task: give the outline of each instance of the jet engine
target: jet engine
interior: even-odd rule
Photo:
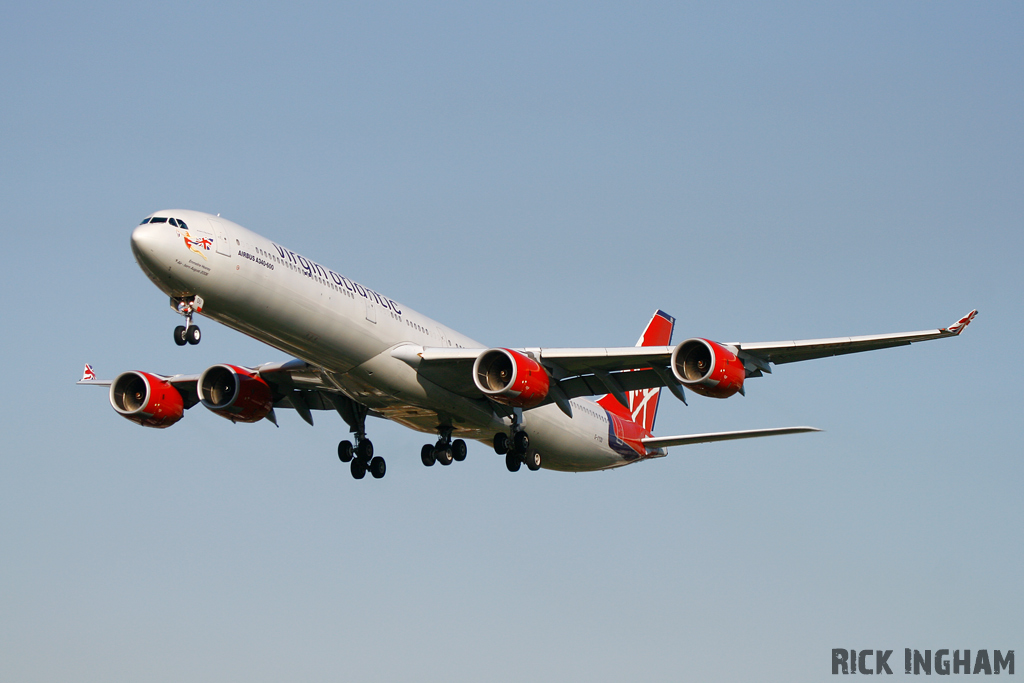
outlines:
[[[273,408],[272,392],[267,383],[249,370],[231,365],[215,365],[204,371],[198,380],[197,387],[199,398],[203,405],[216,414],[236,422],[256,422],[267,416]]]
[[[522,408],[531,408],[537,406],[546,398],[550,385],[550,379],[542,366],[530,357],[513,350],[501,348],[487,350],[478,356],[473,366],[473,379],[478,389],[494,401],[510,406]]]
[[[734,352],[727,347],[706,339],[692,338],[681,343],[673,350],[670,363],[673,374],[686,388],[705,396],[717,398],[727,398],[742,390],[746,372],[743,363]]]
[[[182,418],[184,410],[183,398],[176,388],[162,378],[143,372],[129,371],[121,374],[111,383],[109,397],[112,407],[124,417],[142,426],[157,428],[167,428]]]

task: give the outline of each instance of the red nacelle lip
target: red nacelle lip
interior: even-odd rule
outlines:
[[[691,338],[681,343],[673,350],[670,363],[673,374],[685,386],[695,392],[709,397],[727,398],[741,391],[747,373],[741,360],[729,349],[715,342],[701,338]]]
[[[197,384],[198,394],[203,405],[214,413],[234,422],[256,422],[267,416],[273,408],[272,392],[266,382],[249,370],[233,365],[222,364],[209,367],[201,376]]]
[[[478,356],[474,363],[473,378],[478,389],[493,400],[506,405],[523,408],[532,408],[543,402],[550,388],[550,380],[545,370],[538,362],[519,352],[504,348],[488,349]]]
[[[142,426],[157,428],[167,428],[182,418],[184,410],[184,399],[174,386],[165,380],[153,374],[136,371],[130,371],[119,374],[111,384],[109,396],[112,407],[124,417]]]

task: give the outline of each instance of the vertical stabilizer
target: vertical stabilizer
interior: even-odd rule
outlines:
[[[610,393],[597,401],[603,407],[621,416],[630,418],[649,433],[653,431],[660,395],[661,387],[626,392],[628,411]],[[670,346],[675,322],[673,317],[658,309],[650,321],[635,346]]]

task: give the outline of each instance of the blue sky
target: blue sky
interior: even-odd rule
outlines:
[[[823,680],[833,647],[891,649],[898,674],[904,648],[1021,649],[1021,369],[1014,352],[1022,330],[1024,11],[1013,3],[699,4],[238,4],[36,3],[9,7],[0,30],[0,204],[6,224],[3,282],[7,389],[0,405],[0,679],[21,681],[534,680]],[[507,473],[500,458],[477,443],[461,465],[424,469],[417,456],[422,436],[376,421],[370,435],[390,466],[385,480],[354,482],[332,452],[347,430],[338,416],[318,415],[315,429],[290,414],[271,424],[233,425],[198,408],[169,430],[142,430],[113,413],[102,390],[74,386],[86,361],[104,378],[129,369],[195,373],[214,363],[284,360],[283,354],[207,320],[201,346],[177,348],[169,336],[179,319],[132,261],[127,237],[141,217],[166,208],[194,208],[228,217],[490,345],[630,345],[657,307],[678,317],[676,338],[761,341],[935,328],[978,308],[979,318],[960,339],[786,366],[748,384],[746,397],[663,402],[656,430],[660,434],[811,424],[824,433],[673,449],[669,458],[604,474]]]

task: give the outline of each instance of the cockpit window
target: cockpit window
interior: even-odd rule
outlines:
[[[148,217],[141,221],[139,225],[150,223],[163,223],[167,222],[174,226],[187,230],[189,228],[184,221],[173,217]]]

